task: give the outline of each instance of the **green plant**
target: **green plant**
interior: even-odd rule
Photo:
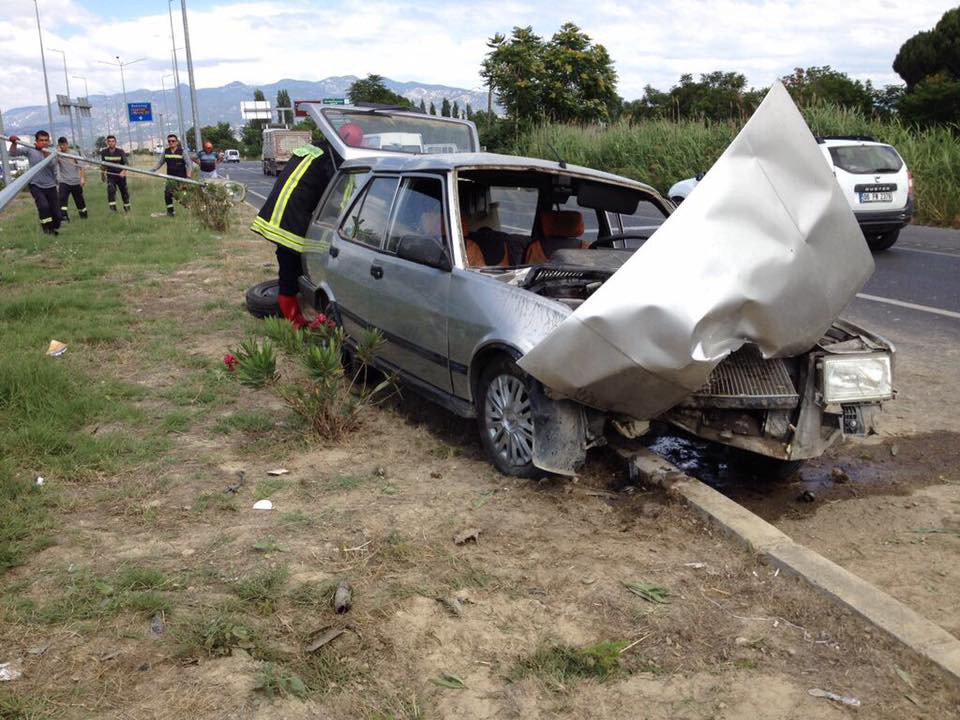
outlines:
[[[287,673],[275,663],[269,662],[264,665],[259,674],[254,686],[256,690],[263,692],[269,697],[290,695],[301,699],[306,695],[307,689],[303,681],[296,675]]]
[[[571,681],[590,677],[603,681],[619,674],[622,669],[620,664],[622,652],[629,643],[621,642],[601,641],[582,648],[577,648],[566,645],[542,645],[532,656],[520,660],[509,676],[514,681],[530,675],[535,675],[554,683],[562,688]]]
[[[284,566],[265,570],[245,579],[239,579],[232,584],[231,589],[240,600],[254,605],[262,612],[270,612],[273,608],[276,601],[281,595],[289,577],[289,572]]]
[[[276,352],[270,341],[266,340],[259,344],[255,338],[247,338],[234,352],[236,359],[236,374],[242,384],[255,388],[261,388],[267,384],[276,380],[279,376],[276,370]]]
[[[264,334],[291,355],[296,355],[303,351],[305,339],[305,330],[296,328],[287,318],[272,317],[265,317],[262,326]]]
[[[215,613],[203,617],[190,619],[183,625],[174,628],[173,634],[180,642],[179,655],[193,657],[205,655],[214,657],[230,655],[234,648],[252,650],[257,647],[257,633],[251,628],[227,614]]]
[[[388,377],[372,388],[367,385],[368,371],[384,342],[380,331],[367,331],[361,338],[354,351],[356,361],[353,373],[348,377],[342,366],[345,336],[339,327],[318,344],[310,346],[303,356],[303,362],[309,376],[309,382],[295,385],[280,391],[284,398],[314,433],[334,441],[358,425],[361,413],[366,407],[386,400],[388,389],[396,387],[392,377]]]
[[[656,604],[665,604],[670,593],[666,588],[637,581],[627,582],[622,582],[626,589],[633,594],[649,602]]]

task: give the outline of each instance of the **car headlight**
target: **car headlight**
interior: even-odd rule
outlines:
[[[887,400],[893,398],[892,371],[890,354],[879,354],[825,357],[822,361],[823,400],[826,404],[850,402],[861,402]]]

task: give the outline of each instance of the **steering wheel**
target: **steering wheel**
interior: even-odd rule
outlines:
[[[597,238],[590,242],[586,249],[591,249],[603,247],[614,249],[614,243],[619,241],[624,243],[623,248],[618,249],[626,249],[626,240],[631,239],[646,241],[650,236],[634,233],[616,233],[606,236]]]

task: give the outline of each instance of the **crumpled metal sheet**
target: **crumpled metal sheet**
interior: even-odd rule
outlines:
[[[701,387],[716,364],[747,342],[756,344],[765,358],[796,355],[812,347],[872,274],[874,262],[852,212],[803,119],[782,84],[776,83],[755,113],[696,189],[656,232],[605,284],[519,361],[521,367],[551,389],[593,407],[645,419],[655,417]]]

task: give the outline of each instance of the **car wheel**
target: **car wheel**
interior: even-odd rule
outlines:
[[[886,250],[895,244],[899,236],[900,230],[896,229],[888,232],[867,236],[867,243],[871,251],[878,252]]]
[[[252,316],[259,317],[282,316],[278,301],[279,279],[271,279],[250,287],[245,293],[245,305]]]
[[[529,389],[531,380],[510,358],[503,356],[490,363],[482,372],[478,386],[477,411],[481,442],[488,456],[496,468],[503,474],[521,477],[532,477],[540,472],[533,463],[534,418]]]

